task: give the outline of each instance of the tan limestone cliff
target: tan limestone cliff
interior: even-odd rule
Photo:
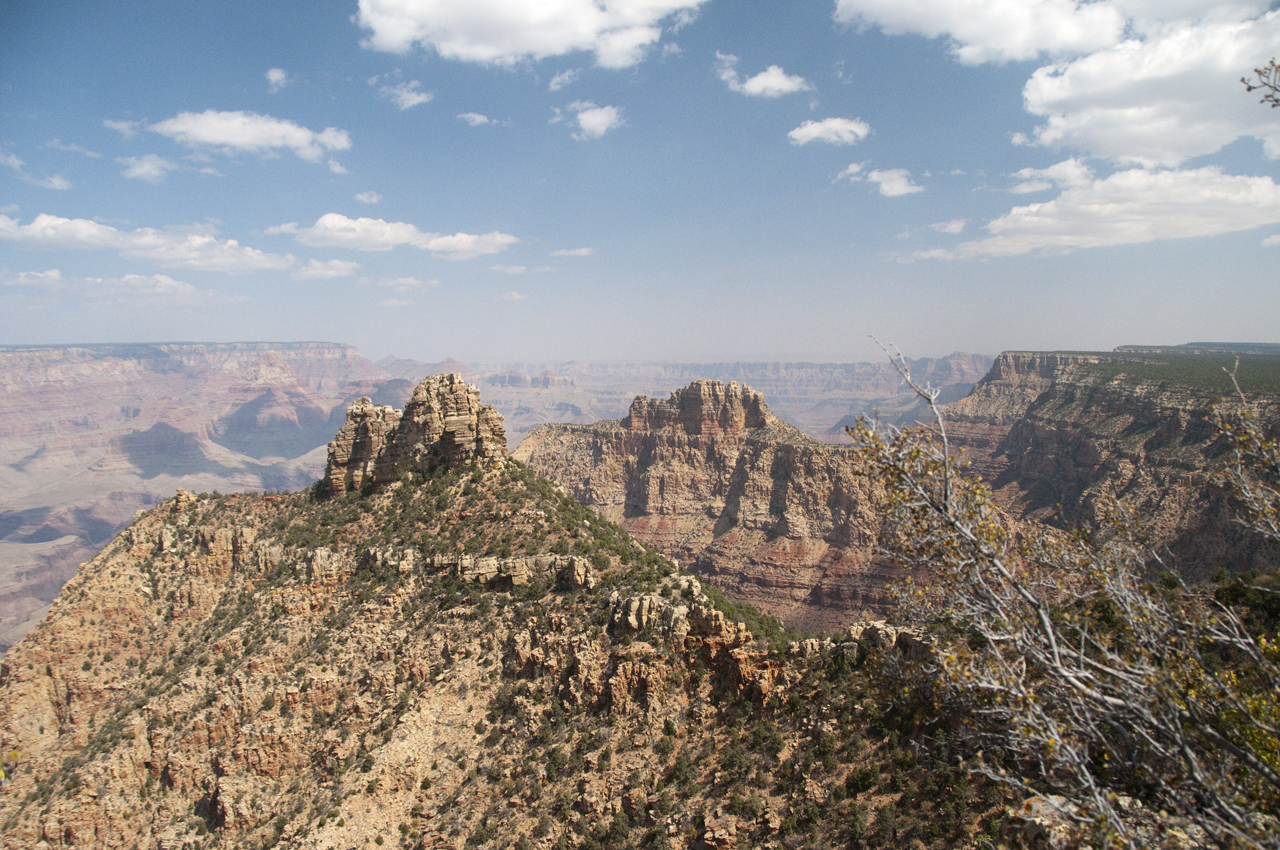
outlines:
[[[772,415],[761,393],[733,382],[698,380],[664,400],[636,397],[625,419],[588,426],[545,425],[533,430],[513,455],[660,551],[713,578],[727,592],[791,623],[823,629],[840,628],[858,612],[882,608],[894,569],[874,555],[879,523],[872,484],[857,471],[847,449],[819,444]]]

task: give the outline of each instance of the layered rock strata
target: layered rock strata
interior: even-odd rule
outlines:
[[[733,382],[698,380],[664,400],[636,397],[626,418],[589,425],[544,425],[532,431],[513,455],[648,543],[710,577],[732,594],[792,623],[825,629],[840,628],[857,611],[880,608],[886,601],[885,586],[895,572],[873,551],[879,525],[870,481],[858,474],[847,449],[820,444],[773,416],[761,393]]]
[[[1233,385],[1219,367],[1233,363],[1231,354],[1212,359],[1198,354],[1162,352],[1147,354],[1126,351],[1113,354],[1004,352],[970,395],[945,410],[951,444],[966,451],[974,471],[992,486],[997,502],[1018,518],[1039,520],[1067,529],[1096,522],[1104,499],[1121,498],[1141,522],[1154,551],[1190,579],[1206,579],[1217,570],[1265,569],[1280,564],[1280,551],[1246,532],[1233,518],[1239,514],[1216,479],[1230,451],[1214,427],[1215,410],[1236,407]],[[1280,368],[1280,358],[1261,358],[1241,362],[1241,379],[1254,379],[1258,390],[1247,393],[1263,423],[1274,431],[1280,423],[1280,396],[1267,389],[1270,375]]]
[[[487,463],[506,456],[506,442],[501,417],[491,405],[481,404],[478,387],[468,385],[458,373],[426,377],[419,383],[403,411],[373,403],[369,397],[360,398],[348,409],[347,420],[329,446],[325,479],[331,493],[339,494],[394,481],[406,470],[430,471],[442,467],[455,467],[471,462]]]

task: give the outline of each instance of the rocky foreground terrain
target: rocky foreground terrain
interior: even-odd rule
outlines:
[[[831,642],[778,643],[776,622],[739,608],[506,454],[500,415],[454,374],[425,380],[403,412],[360,399],[330,447],[326,485],[291,494],[198,495],[184,490],[141,515],[69,581],[44,620],[7,654],[0,670],[0,742],[8,778],[0,789],[0,845],[13,848],[416,847],[968,847],[995,835],[1007,805],[999,791],[942,758],[923,756],[904,742],[913,720],[886,712],[868,672],[881,651],[928,652],[927,646],[882,624],[862,624]],[[717,421],[720,429],[773,424],[761,400],[739,389],[733,408],[751,412],[749,422]],[[672,411],[659,403],[638,409],[652,427]]]
[[[1204,581],[1219,570],[1236,573],[1280,567],[1280,551],[1250,535],[1237,520],[1238,511],[1216,479],[1229,450],[1214,428],[1215,409],[1231,410],[1240,405],[1226,370],[1237,368],[1241,388],[1272,435],[1280,435],[1280,352],[1150,347],[1106,353],[1003,352],[987,375],[965,399],[946,408],[946,423],[953,445],[965,450],[976,472],[993,488],[996,500],[1016,517],[1050,523],[1067,530],[1096,521],[1100,500],[1118,496],[1142,522],[1154,550],[1190,581]]]
[[[760,392],[734,382],[699,380],[661,400],[637,396],[625,418],[588,425],[543,425],[529,434],[514,455],[641,540],[699,573],[708,575],[733,595],[794,625],[821,631],[836,630],[859,616],[884,609],[888,582],[897,574],[874,552],[880,524],[872,483],[858,471],[849,449],[821,444],[776,417]]]

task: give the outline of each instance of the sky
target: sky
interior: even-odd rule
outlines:
[[[355,344],[367,355],[472,362],[811,360],[844,362],[882,358],[873,336],[914,357],[1014,349],[1106,350],[1121,344],[1280,340],[1280,119],[1239,81],[1280,53],[1280,2],[1200,0],[429,0],[86,2],[11,0],[0,5],[0,345],[162,341],[325,340]]]

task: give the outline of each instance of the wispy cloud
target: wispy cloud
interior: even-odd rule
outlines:
[[[553,76],[548,85],[549,90],[553,92],[557,91],[575,82],[580,77],[580,69],[570,69],[561,72]]]
[[[521,293],[513,290],[506,293],[501,296],[501,299],[505,301],[516,301],[528,299],[528,294]]]
[[[382,199],[382,196],[376,192],[371,190],[355,194],[354,199],[362,203],[371,205],[379,203]]]
[[[326,261],[320,261],[312,259],[291,273],[291,277],[296,280],[327,279],[354,276],[360,268],[360,263],[335,259]]]
[[[403,111],[418,105],[430,102],[434,99],[434,92],[421,91],[421,83],[417,80],[410,80],[393,85],[385,85],[380,88],[380,93],[394,102],[399,109]]]
[[[127,178],[140,180],[154,184],[162,182],[168,172],[179,169],[179,165],[153,154],[149,154],[139,157],[122,157],[116,158],[116,162],[126,166],[122,174]]]
[[[64,143],[55,137],[47,143],[46,147],[53,149],[80,154],[87,157],[96,159],[101,157],[100,153],[85,148],[77,144],[71,143]]]
[[[132,138],[136,136],[141,126],[141,122],[137,121],[119,121],[108,119],[104,119],[103,126],[118,132],[126,139]]]
[[[574,249],[558,249],[551,252],[550,256],[565,257],[580,257],[593,255],[594,249],[590,247],[583,247]]]
[[[60,293],[72,295],[79,299],[120,301],[159,300],[182,303],[205,302],[218,298],[218,293],[212,290],[201,289],[163,274],[144,275],[130,274],[112,278],[80,277],[64,277],[58,269],[41,272],[0,273],[0,286],[17,290],[48,294]]]
[[[402,244],[430,251],[437,257],[450,260],[469,259],[480,255],[497,253],[520,241],[517,237],[499,232],[480,234],[457,233],[449,235],[421,231],[413,224],[364,217],[353,219],[337,213],[327,213],[319,218],[313,226],[303,228],[294,222],[269,228],[267,234],[293,234],[300,243],[322,247],[342,247],[365,251],[388,251]]]
[[[53,175],[49,177],[39,178],[32,175],[25,170],[25,163],[14,154],[4,151],[0,151],[0,164],[10,169],[16,177],[29,184],[43,188],[58,190],[66,190],[72,188],[72,183],[58,175]]]
[[[457,118],[463,121],[472,127],[476,127],[494,123],[496,123],[483,114],[471,112],[459,114]]]
[[[938,232],[950,234],[958,234],[963,231],[967,223],[967,219],[955,219],[947,221],[930,224],[930,228]]]

